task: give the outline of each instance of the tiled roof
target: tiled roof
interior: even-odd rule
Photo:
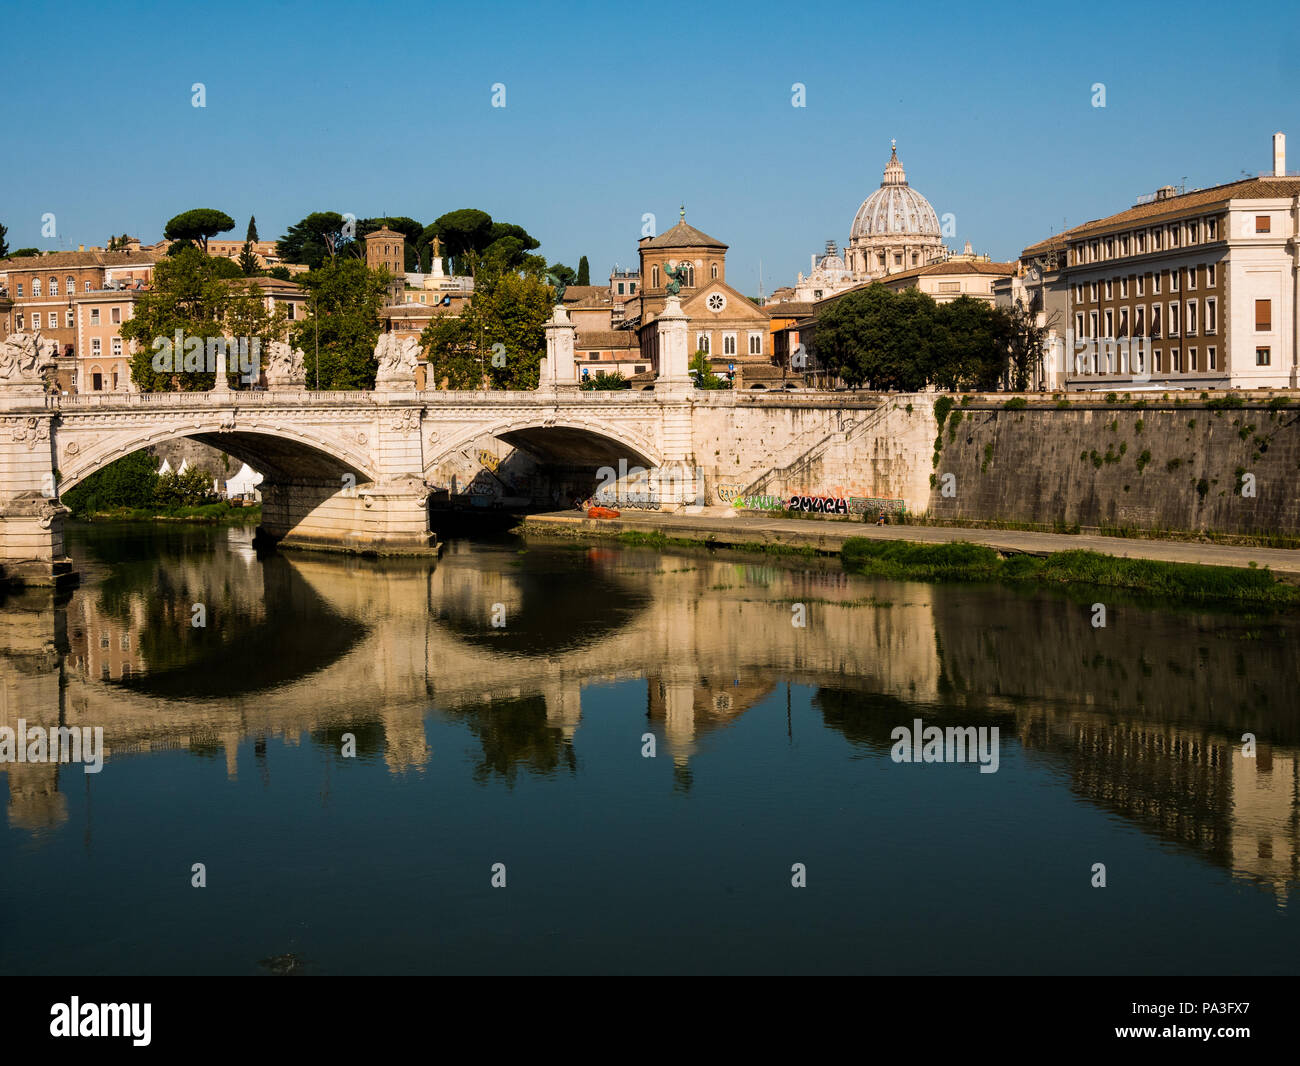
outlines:
[[[163,257],[158,253],[144,250],[138,252],[98,251],[53,251],[44,255],[0,260],[0,273],[16,271],[39,272],[48,268],[106,267],[149,266]]]
[[[397,232],[388,228],[382,228],[372,231],[365,235],[364,239],[368,240],[375,237],[386,238],[396,238],[406,240],[405,234]]]
[[[767,304],[764,308],[773,318],[794,317],[810,314],[813,310],[816,304],[806,301],[792,301],[775,304]]]
[[[1000,263],[976,261],[941,261],[883,276],[875,280],[888,283],[925,276],[950,275],[984,275],[1007,276],[1014,274],[1016,268],[1014,263]]]
[[[574,285],[565,287],[564,304],[571,305],[592,307],[595,306],[611,306],[608,287],[601,285]]]
[[[726,249],[728,246],[681,220],[668,231],[647,241],[642,247],[663,248],[707,247]]]
[[[576,336],[576,347],[584,349],[616,349],[620,348],[633,349],[639,349],[639,343],[637,334],[630,330],[593,330],[578,332]]]
[[[1061,247],[1067,242],[1118,229],[1138,223],[1171,219],[1198,212],[1239,199],[1274,199],[1291,197],[1300,194],[1300,178],[1259,177],[1246,179],[1141,204],[1107,217],[1086,222],[1024,249],[1021,258]]]

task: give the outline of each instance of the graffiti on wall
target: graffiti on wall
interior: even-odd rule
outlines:
[[[733,501],[733,506],[740,509],[755,510],[786,510],[786,502],[782,497],[770,495],[755,495],[753,496],[736,496]]]
[[[814,513],[836,514],[849,515],[848,501],[844,497],[793,495],[786,501],[785,506],[786,510]]]
[[[906,512],[906,505],[904,500],[872,497],[850,497],[849,502],[850,513],[857,514],[902,514]]]

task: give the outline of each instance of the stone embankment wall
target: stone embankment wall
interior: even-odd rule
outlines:
[[[929,493],[927,512],[931,518],[1142,530],[1207,531],[1239,535],[1300,534],[1300,401],[1269,404],[1268,395],[1247,399],[1239,394],[1228,403],[1243,401],[1245,406],[1223,405],[1219,396],[1182,402],[1122,395],[1112,404],[1099,398],[1062,405],[1037,398],[1021,409],[981,398],[962,408],[959,397],[945,423]],[[932,397],[928,406],[932,433],[938,433]]]

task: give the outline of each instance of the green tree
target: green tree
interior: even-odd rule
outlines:
[[[576,284],[583,286],[590,285],[590,273],[588,257],[584,255],[580,258],[577,270],[577,279]]]
[[[254,338],[263,353],[271,341],[285,339],[286,319],[283,307],[269,313],[260,290],[242,279],[238,265],[222,257],[212,257],[191,246],[161,261],[155,267],[151,289],[141,294],[133,317],[119,327],[122,338],[139,346],[131,357],[132,379],[142,391],[189,391],[211,389],[216,374],[207,369],[206,355],[209,339],[247,337],[251,358]],[[174,347],[177,330],[183,339],[198,338],[203,341],[203,370],[166,367],[159,369],[153,364]],[[239,369],[237,359],[227,357],[227,371],[233,385],[238,383]],[[174,354],[183,360],[184,352]]]
[[[430,381],[454,389],[496,388],[501,389],[532,389],[538,385],[541,354],[545,346],[544,326],[554,307],[554,291],[543,279],[537,267],[497,272],[485,264],[476,276],[474,298],[459,316],[443,315],[434,318],[420,339],[428,357]]]
[[[602,370],[593,375],[589,375],[581,379],[580,388],[586,391],[619,390],[626,389],[630,387],[627,379],[617,372],[608,373]]]
[[[435,237],[441,240],[443,255],[452,258],[455,273],[477,276],[474,271],[481,265],[493,273],[516,271],[534,272],[537,265],[528,254],[540,246],[540,242],[529,234],[523,227],[510,223],[494,222],[489,214],[477,209],[460,209],[441,216],[423,230],[422,243],[430,245]]]
[[[2,224],[0,224],[0,259],[6,258],[9,253],[9,248],[7,242],[7,228]]]
[[[126,233],[119,236],[110,236],[106,246],[106,250],[111,251],[127,251],[130,238]]]
[[[220,496],[214,491],[212,478],[205,470],[194,467],[187,467],[184,473],[169,472],[158,477],[156,485],[154,501],[156,506],[163,508],[193,507],[217,502]]]
[[[226,232],[234,228],[235,222],[230,216],[218,210],[204,208],[187,211],[172,217],[165,226],[163,235],[165,239],[176,241],[187,241],[194,244],[201,250],[206,252],[209,239],[219,233]]]
[[[291,343],[304,351],[308,387],[326,389],[373,389],[377,367],[373,354],[381,328],[379,318],[389,278],[387,271],[369,269],[364,261],[350,257],[333,259],[296,279],[308,289],[307,316],[292,327]],[[315,357],[319,347],[319,366]]]
[[[253,249],[253,240],[246,240],[243,246],[239,257],[238,264],[245,277],[255,277],[260,271],[261,265]]]
[[[131,508],[153,507],[159,478],[156,469],[158,460],[144,449],[130,454],[89,475],[79,483],[60,495],[61,501],[78,517],[122,507]]]
[[[702,350],[697,350],[691,360],[689,368],[694,378],[696,388],[707,390],[722,390],[731,388],[731,382],[725,378],[713,373],[708,354]]]
[[[547,273],[562,283],[567,287],[577,284],[577,272],[571,268],[564,264],[558,262],[549,265],[547,269]]]
[[[254,214],[250,216],[249,222],[246,231],[246,242],[258,242],[259,238]]]
[[[944,390],[990,390],[996,388],[1006,368],[1007,356],[1004,315],[984,301],[965,295],[935,309],[935,340],[930,377],[934,384]]]
[[[31,257],[40,257],[43,253],[37,247],[24,247],[8,253],[7,258],[16,259]]]
[[[288,231],[277,243],[278,254],[282,261],[307,265],[313,270],[319,269],[326,260],[343,253],[351,242],[351,234],[344,232],[346,221],[342,215],[336,212],[313,212],[297,223],[291,226]]]
[[[865,383],[882,390],[918,391],[928,383],[932,363],[936,329],[934,300],[913,288],[897,294],[880,284],[876,284],[846,294],[824,308],[817,317],[815,344],[820,362],[854,388]]]

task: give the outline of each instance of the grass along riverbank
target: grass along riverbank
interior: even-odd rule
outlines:
[[[862,575],[899,580],[955,581],[995,581],[1051,587],[1086,587],[1118,589],[1185,602],[1285,609],[1300,605],[1300,587],[1279,581],[1267,568],[1242,568],[1123,558],[1082,550],[1063,551],[1040,557],[1026,554],[1003,557],[991,547],[960,541],[943,544],[924,544],[851,538],[842,545],[841,558],[845,569]]]
[[[161,509],[122,507],[84,513],[73,513],[72,521],[93,523],[114,522],[172,522],[231,525],[248,525],[260,523],[262,511],[261,506],[232,507],[225,503],[208,504]]]

